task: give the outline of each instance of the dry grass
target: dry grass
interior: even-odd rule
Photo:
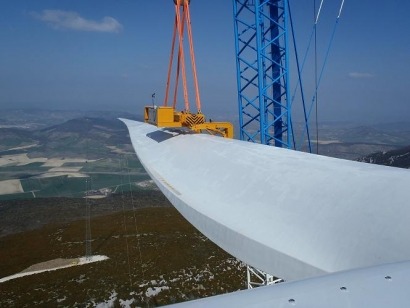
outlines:
[[[0,293],[0,306],[30,307],[34,305],[45,306],[88,306],[108,300],[113,293],[118,295],[113,297],[115,306],[120,306],[120,300],[133,300],[132,306],[156,306],[237,290],[244,287],[245,269],[242,264],[227,254],[201,235],[172,207],[145,208],[133,210],[131,204],[123,204],[126,210],[94,218],[91,223],[93,240],[92,245],[93,254],[105,255],[109,257],[107,261],[49,272],[12,280],[1,284]],[[48,225],[36,230],[0,237],[0,278],[17,273],[34,264],[57,258],[74,258],[84,255],[85,220],[79,220],[58,224]],[[149,292],[162,286],[162,291],[155,296],[147,296]]]

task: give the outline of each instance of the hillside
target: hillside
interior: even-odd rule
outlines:
[[[0,154],[4,155],[25,152],[29,154],[29,157],[79,157],[93,159],[115,154],[109,146],[129,149],[130,142],[127,129],[123,123],[116,119],[107,119],[99,118],[86,117],[82,118],[72,119],[60,124],[41,129],[31,130],[16,128],[0,128]],[[27,147],[27,151],[18,151],[23,149]]]
[[[82,118],[86,117],[110,119],[122,118],[126,118],[140,120],[144,118],[142,116],[124,112],[89,110],[91,111],[71,110],[51,110],[34,108],[32,109],[16,109],[2,110],[0,121],[0,128],[20,128],[28,130],[36,130],[60,124],[72,119]]]
[[[61,124],[43,129],[34,133],[39,141],[39,145],[36,149],[36,151],[31,153],[32,157],[45,155],[48,157],[71,157],[91,159],[96,159],[109,156],[113,156],[116,152],[109,146],[115,147],[121,150],[131,151],[130,142],[128,131],[123,123],[116,119],[111,119],[89,118],[85,118],[73,119]]]
[[[380,152],[386,152],[398,149],[409,144],[410,144],[410,123],[404,122],[384,124],[375,125],[361,126],[344,123],[343,125],[335,123],[321,124],[319,130],[319,154],[344,159],[356,160],[371,153]]]
[[[43,111],[16,111],[5,112],[0,123],[0,199],[62,197],[77,197],[84,196],[87,190],[93,190],[99,198],[106,193],[114,192],[119,189],[132,190],[139,189],[147,185],[152,185],[148,176],[139,162],[131,145],[127,127],[115,117],[122,116],[141,120],[141,117],[128,114],[115,113],[93,112],[92,116],[79,112]],[[361,157],[367,162],[366,154],[380,152],[372,161],[383,161],[384,153],[395,151],[410,143],[410,124],[405,122],[374,126],[359,126],[349,123],[322,123],[319,128],[319,154],[333,157],[356,160]],[[401,154],[394,154],[396,160],[402,161]],[[294,130],[300,130],[304,126],[297,124]],[[313,141],[313,152],[317,144]],[[296,149],[306,151],[306,147]],[[391,164],[388,159],[384,164]]]
[[[0,256],[0,277],[11,275],[22,271],[36,264],[62,258],[67,259],[85,256],[85,231],[86,203],[91,205],[91,233],[93,254],[101,254],[110,257],[106,261],[26,277],[2,283],[0,290],[0,306],[86,306],[107,305],[155,306],[234,291],[245,287],[246,269],[242,263],[224,252],[194,229],[169,203],[152,183],[137,159],[131,146],[126,127],[115,118],[82,116],[51,124],[23,129],[19,127],[0,127],[0,187],[9,193],[0,195],[0,247],[4,247]],[[329,155],[356,158],[362,154],[382,150],[386,151],[362,157],[362,161],[409,168],[410,148],[397,149],[409,139],[405,126],[378,128],[337,126],[329,125],[321,136],[320,150],[329,150]]]
[[[384,152],[377,152],[366,156],[359,159],[359,161],[364,162],[375,164],[390,166],[410,169],[410,146],[409,146],[395,150]]]
[[[229,255],[203,236],[178,213],[159,192],[147,194],[134,194],[134,199],[129,195],[114,195],[103,200],[93,200],[92,205],[91,231],[92,241],[91,246],[93,255],[106,255],[109,259],[105,261],[28,276],[0,283],[0,307],[96,307],[119,307],[126,302],[133,307],[151,307],[234,291],[245,288],[246,270],[244,264]],[[3,231],[0,235],[0,278],[18,273],[37,264],[45,262],[82,257],[85,253],[85,199],[63,199],[40,199],[29,202],[0,202],[0,218]]]
[[[13,152],[13,149],[20,147],[23,147],[37,144],[38,142],[37,138],[35,137],[33,132],[29,130],[25,129],[17,128],[0,128],[0,154],[7,154],[7,152]]]

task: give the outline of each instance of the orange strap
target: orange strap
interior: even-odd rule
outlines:
[[[185,110],[188,113],[190,109],[188,97],[187,79],[183,44],[184,26],[186,21],[188,36],[191,62],[196,99],[196,106],[200,114],[201,110],[201,106],[197,76],[193,44],[191,24],[188,0],[183,2],[177,0],[175,6],[175,20],[172,44],[167,78],[166,89],[164,104],[166,106],[168,105],[170,81],[173,63],[176,39],[176,33],[178,33],[178,54],[174,93],[173,102],[173,107],[176,107],[177,96],[180,72],[182,75],[183,91]],[[181,12],[181,7],[182,9],[182,15]]]
[[[199,114],[201,111],[201,103],[200,99],[198,82],[197,77],[196,65],[194,52],[193,43],[192,33],[191,24],[190,14],[188,1],[185,1],[186,11],[186,15],[188,35],[190,50],[191,62],[193,74],[196,98],[196,104],[198,112]]]
[[[173,60],[174,56],[175,42],[177,26],[177,20],[175,16],[175,21],[174,26],[172,44],[170,57],[170,61],[169,63],[167,79],[165,97],[164,102],[164,106],[167,106],[168,104],[169,93],[170,79],[172,68]]]
[[[180,6],[176,4],[176,14],[179,27],[178,31],[179,37],[179,50],[180,64],[181,64],[180,68],[182,72],[183,90],[184,97],[185,111],[189,113],[189,106],[188,95],[187,84],[186,71],[184,54],[183,41],[184,29],[185,13],[184,15],[185,11],[183,8],[182,20],[181,18],[180,11]]]

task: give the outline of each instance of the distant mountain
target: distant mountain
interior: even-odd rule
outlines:
[[[12,109],[10,110],[2,110],[0,121],[0,128],[11,128],[9,127],[28,129],[34,130],[35,129],[45,128],[53,125],[57,125],[72,119],[88,117],[107,119],[125,118],[132,119],[141,120],[144,118],[140,115],[135,115],[127,112],[105,111],[92,111],[70,110],[55,110],[33,109]]]
[[[12,148],[25,146],[37,143],[35,136],[33,136],[33,132],[27,130],[15,128],[0,128],[0,152]]]
[[[123,123],[116,119],[111,119],[91,118],[85,117],[87,118],[79,118],[70,120],[64,123],[43,129],[36,133],[37,136],[44,139],[48,142],[53,142],[60,141],[68,137],[72,139],[74,136],[77,140],[86,138],[90,141],[106,142],[106,145],[115,145],[119,143],[129,143],[128,131]]]
[[[359,161],[364,162],[375,164],[390,166],[410,169],[410,146],[408,146],[403,148],[395,150],[384,152],[379,152],[368,155],[359,159]]]
[[[356,160],[370,153],[382,152],[386,152],[399,149],[410,144],[410,122],[400,122],[396,123],[365,126],[356,126],[351,124],[347,125],[338,125],[338,123],[328,123],[319,127],[319,153],[323,155],[347,159]],[[316,143],[313,137],[313,143]]]
[[[80,111],[34,110],[10,110],[2,112],[0,122],[0,155],[20,153],[18,150],[6,151],[15,148],[32,146],[27,153],[32,157],[80,157],[97,158],[107,154],[112,155],[117,145],[132,153],[126,127],[116,118],[120,117],[143,121],[143,116],[121,112],[93,111]],[[385,152],[399,149],[410,144],[410,122],[385,123],[376,125],[360,126],[356,123],[340,122],[324,122],[319,124],[318,148],[316,140],[312,141],[313,153],[319,148],[319,154],[334,157],[355,160],[370,153]],[[298,150],[307,151],[307,142],[301,132],[304,128],[304,123],[294,122],[294,129],[295,139]],[[311,133],[312,139],[315,139],[316,134],[314,129]],[[236,125],[236,137],[238,138],[238,125]]]
[[[0,128],[0,155],[15,154],[21,152],[25,152],[31,157],[72,157],[93,159],[115,155],[121,150],[130,151],[132,150],[127,128],[122,122],[117,119],[84,117],[69,120],[63,123],[40,129],[32,130],[12,128]],[[29,150],[24,150],[26,146]]]
[[[84,117],[70,120],[64,123],[52,126],[35,132],[34,134],[39,141],[40,146],[36,149],[38,156],[55,157],[81,157],[91,159],[103,157],[108,157],[112,151],[112,147],[124,148],[125,147],[130,149],[130,141],[127,128],[122,122],[117,119],[107,119]],[[34,152],[31,154],[37,156]]]
[[[410,127],[404,123],[396,123],[398,124],[367,126],[349,126],[343,127],[335,125],[335,126],[328,125],[319,127],[319,135],[320,139],[331,140],[343,143],[357,144],[355,143],[365,144],[397,146],[402,147],[403,145],[410,144]]]
[[[386,144],[368,143],[364,143],[356,142],[358,143],[338,142],[333,143],[321,144],[319,146],[319,154],[327,156],[339,158],[352,160],[356,160],[361,157],[369,153],[373,153],[383,151],[390,151],[399,148],[398,146],[390,145]]]

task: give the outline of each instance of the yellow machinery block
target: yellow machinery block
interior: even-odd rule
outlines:
[[[183,125],[179,122],[174,121],[174,108],[170,107],[160,106],[147,106],[145,107],[144,118],[145,122],[155,125],[159,127],[180,127]]]
[[[223,137],[228,138],[233,138],[234,136],[234,131],[233,126],[231,123],[227,122],[204,122],[206,123],[198,124],[191,126],[191,129],[199,133],[203,132],[207,132],[209,134]]]
[[[228,122],[205,122],[205,117],[203,113],[176,112],[173,107],[163,106],[146,106],[144,110],[144,119],[146,123],[152,124],[158,127],[186,127],[198,133],[204,132],[210,134],[229,138],[233,138],[233,125]]]

